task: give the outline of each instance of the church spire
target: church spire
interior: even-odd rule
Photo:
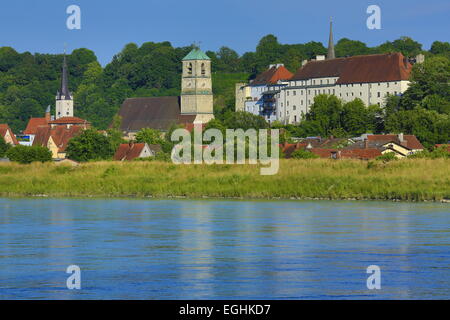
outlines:
[[[63,64],[61,82],[61,87],[58,95],[61,100],[63,95],[64,96],[63,100],[70,100],[71,98],[71,94],[68,88],[69,88],[68,83],[68,72],[66,55],[64,52],[64,57]]]
[[[333,59],[335,59],[335,53],[334,44],[333,33],[332,22],[332,18],[330,18],[330,33],[329,37],[328,52],[327,58],[328,60]]]

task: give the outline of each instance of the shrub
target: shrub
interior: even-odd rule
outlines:
[[[47,148],[39,146],[34,146],[30,147],[19,145],[11,148],[7,151],[6,156],[12,161],[17,162],[23,164],[28,164],[34,162],[48,162],[52,160],[52,153]]]
[[[315,159],[319,158],[319,156],[311,152],[300,149],[295,151],[291,154],[291,156],[292,158],[297,159]]]
[[[390,152],[383,154],[383,155],[376,158],[378,160],[385,162],[389,162],[397,159],[394,152]]]
[[[11,146],[10,144],[6,143],[6,142],[3,137],[0,136],[0,158],[3,158]]]
[[[85,162],[93,160],[105,160],[109,159],[113,156],[114,152],[114,147],[111,142],[109,138],[93,129],[90,129],[83,132],[82,134],[71,139],[67,147],[67,158],[80,162]]]

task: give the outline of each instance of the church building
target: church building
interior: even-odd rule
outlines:
[[[67,61],[65,54],[64,57],[61,78],[61,86],[56,95],[56,111],[55,116],[51,116],[51,106],[48,107],[43,118],[31,118],[22,136],[23,140],[20,144],[47,147],[52,153],[53,159],[64,159],[66,156],[66,149],[69,142],[73,137],[82,133],[86,129],[90,128],[90,123],[86,120],[74,116],[74,102],[72,93],[69,90],[69,83]]]
[[[167,131],[173,125],[181,125],[187,127],[191,127],[196,124],[204,124],[214,119],[213,108],[213,100],[211,70],[211,59],[203,52],[198,48],[194,48],[182,61],[182,66],[181,97],[158,97],[130,98],[125,100],[118,114],[121,118],[121,123],[120,130],[126,134],[129,138],[133,138],[136,133],[143,128],[150,128],[162,131]]]

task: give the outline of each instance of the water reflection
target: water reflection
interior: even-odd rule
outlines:
[[[408,299],[449,298],[450,276],[449,269],[450,245],[448,205],[374,202],[268,202],[204,201],[80,200],[0,200],[0,298],[15,299],[110,299],[320,299],[347,298]],[[78,264],[82,271],[82,291],[70,291],[65,288],[67,265]],[[382,290],[374,292],[366,289],[366,267],[372,264],[380,265],[382,272]]]

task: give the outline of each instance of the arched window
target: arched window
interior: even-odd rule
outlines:
[[[205,65],[203,62],[201,65],[201,73],[203,76],[206,75],[206,70]]]
[[[188,74],[191,75],[192,75],[193,68],[192,63],[189,63],[188,68]]]

